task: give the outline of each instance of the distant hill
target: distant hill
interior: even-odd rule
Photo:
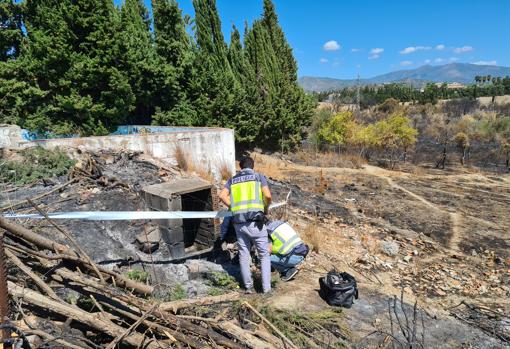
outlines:
[[[482,76],[489,75],[496,77],[510,76],[510,67],[506,67],[489,65],[479,65],[464,63],[453,63],[449,64],[436,66],[427,65],[414,69],[396,71],[366,79],[360,79],[360,85],[403,82],[416,86],[420,86],[428,82],[457,82],[465,84],[469,84],[474,82],[474,78],[478,75]],[[299,84],[307,91],[313,91],[317,92],[338,89],[350,86],[356,86],[357,79],[340,79],[304,76],[299,79]]]

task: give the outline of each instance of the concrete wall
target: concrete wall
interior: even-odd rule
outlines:
[[[212,172],[217,179],[221,177],[220,168],[225,164],[230,169],[231,173],[235,173],[235,152],[234,131],[230,129],[216,128],[168,128],[169,132],[126,135],[116,135],[76,138],[67,138],[38,140],[29,142],[25,141],[19,144],[22,148],[37,146],[41,146],[45,148],[78,148],[91,151],[103,150],[116,150],[139,151],[175,165],[175,148],[180,147],[186,155],[192,159],[194,163]]]
[[[0,148],[14,148],[18,147],[23,140],[22,135],[22,130],[19,126],[15,125],[0,124]]]

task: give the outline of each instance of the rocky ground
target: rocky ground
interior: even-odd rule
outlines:
[[[295,282],[283,285],[289,292],[273,299],[276,305],[282,301],[300,308],[325,306],[317,296],[318,278],[333,266],[351,273],[360,280],[361,297],[356,306],[345,311],[346,319],[362,348],[369,345],[365,336],[384,327],[389,333],[388,298],[404,289],[404,301],[411,306],[415,299],[426,315],[424,321],[427,347],[451,347],[498,348],[508,346],[510,306],[507,299],[510,294],[509,248],[510,217],[508,213],[508,201],[510,197],[510,176],[486,174],[459,169],[446,172],[424,168],[420,169],[421,174],[399,171],[390,171],[368,165],[358,169],[342,168],[322,168],[298,165],[287,160],[259,154],[255,154],[260,171],[272,177],[274,190],[281,195],[289,189],[293,189],[289,219],[304,232],[309,232],[312,226],[319,236],[305,234],[305,238],[318,246],[318,251],[308,258],[299,277]],[[371,339],[373,346],[380,339]]]

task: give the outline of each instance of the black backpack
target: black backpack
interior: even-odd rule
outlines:
[[[329,305],[350,308],[352,306],[354,299],[358,299],[358,292],[356,280],[353,276],[345,272],[337,272],[336,270],[332,270],[324,277],[319,278],[320,290],[320,295]]]

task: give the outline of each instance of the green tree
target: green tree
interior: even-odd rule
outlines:
[[[118,47],[118,61],[117,68],[121,70],[129,80],[129,84],[133,93],[135,100],[126,119],[129,124],[150,124],[151,118],[160,102],[158,93],[165,93],[165,101],[172,105],[175,104],[176,87],[169,86],[162,77],[166,72],[168,80],[173,81],[172,70],[159,68],[165,63],[157,54],[148,25],[148,12],[141,0],[125,0],[120,10],[120,27],[115,42]]]
[[[22,5],[11,0],[0,0],[0,61],[5,61],[10,58],[16,58],[18,55],[21,42],[23,37],[22,28]]]
[[[374,132],[377,145],[388,153],[390,157],[390,165],[393,169],[398,159],[398,152],[403,150],[404,162],[405,160],[408,148],[416,143],[418,131],[411,126],[411,120],[406,115],[401,112],[398,112],[391,115],[387,118],[379,121],[374,124]]]
[[[323,125],[318,132],[318,137],[321,142],[326,142],[332,144],[341,145],[345,145],[353,142],[355,138],[357,130],[357,124],[355,120],[352,112],[345,111],[337,114],[332,117],[326,122]]]
[[[19,76],[31,93],[24,111],[25,116],[21,123],[23,127],[39,131],[51,131],[58,134],[66,134],[77,133],[83,135],[104,134],[125,120],[131,109],[134,98],[128,79],[123,72],[116,67],[118,61],[116,53],[115,34],[119,29],[119,16],[112,2],[107,0],[77,0],[51,1],[33,0],[27,2],[24,23],[27,34],[27,47],[22,49],[19,65],[10,73]]]

